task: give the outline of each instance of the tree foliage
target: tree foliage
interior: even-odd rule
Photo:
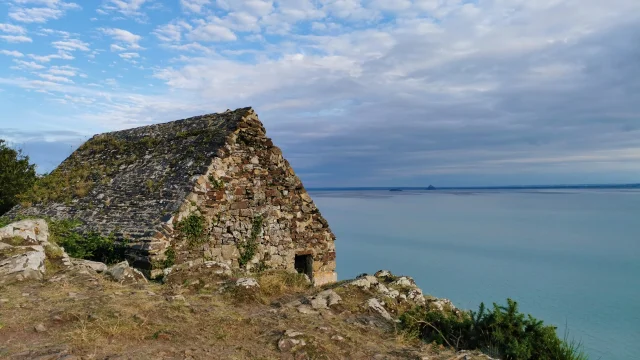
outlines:
[[[28,156],[22,154],[21,150],[16,150],[8,146],[4,140],[0,139],[0,215],[4,214],[17,204],[17,195],[29,190],[33,185],[37,177],[35,168],[35,164],[31,164]]]

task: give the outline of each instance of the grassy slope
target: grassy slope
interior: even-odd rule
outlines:
[[[292,329],[304,333],[307,345],[304,350],[310,359],[370,359],[374,357],[393,359],[421,358],[429,353],[431,359],[453,359],[459,357],[449,350],[437,349],[397,335],[391,323],[380,328],[357,320],[358,302],[368,296],[345,288],[336,289],[345,299],[344,305],[313,315],[300,314],[295,307],[282,306],[290,301],[315,291],[295,282],[288,282],[278,274],[263,276],[260,280],[262,287],[260,293],[249,296],[237,293],[219,294],[210,288],[200,288],[188,285],[160,285],[155,283],[124,285],[111,282],[100,276],[74,273],[56,282],[31,282],[16,284],[0,288],[0,358],[33,358],[52,349],[66,349],[72,354],[89,359],[123,358],[140,359],[150,358],[167,359],[267,359],[294,358],[292,354],[281,353],[276,345],[285,330]],[[38,333],[33,327],[42,323],[48,330]],[[186,301],[167,299],[178,294],[183,295]],[[336,335],[341,336],[344,340],[331,339]]]

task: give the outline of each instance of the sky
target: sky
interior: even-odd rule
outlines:
[[[358,186],[474,186],[543,184],[640,183],[640,0],[90,0],[0,0],[0,136],[29,155],[43,173],[51,170],[92,134],[181,119],[196,115],[252,106],[307,187]]]

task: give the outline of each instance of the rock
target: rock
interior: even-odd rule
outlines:
[[[372,299],[367,300],[366,305],[367,307],[380,315],[387,320],[392,320],[392,318],[385,308],[383,306],[378,299],[374,298],[370,298]]]
[[[145,276],[141,272],[134,268],[130,267],[127,261],[124,261],[119,263],[108,268],[105,274],[114,281],[122,283],[127,283],[148,282]]]
[[[377,278],[392,278],[393,276],[391,272],[387,270],[379,270],[373,275]]]
[[[344,341],[344,337],[343,337],[339,335],[333,335],[331,338],[332,340],[340,342]]]
[[[300,332],[290,329],[289,329],[285,331],[284,335],[288,337],[294,337],[303,336],[304,334]]]
[[[72,265],[83,267],[90,269],[98,273],[102,273],[107,271],[108,269],[107,265],[101,262],[92,261],[88,260],[71,258],[70,260]]]
[[[30,243],[44,245],[49,244],[49,233],[46,221],[42,219],[29,219],[12,223],[0,229],[0,239],[19,237]]]
[[[0,283],[12,278],[17,280],[34,279],[38,280],[42,279],[45,269],[45,263],[46,255],[42,246],[29,246],[25,247],[13,247],[12,251],[23,252],[0,261]]]
[[[403,276],[392,282],[391,285],[393,285],[403,287],[416,287],[415,281],[411,278],[406,276]]]
[[[297,307],[297,309],[300,313],[308,315],[313,314],[317,314],[318,312],[314,310],[308,305],[301,305]]]
[[[174,295],[172,296],[168,296],[166,297],[167,301],[174,302],[179,301],[186,302],[186,298],[182,295]]]
[[[235,285],[239,287],[244,287],[242,288],[248,289],[259,288],[260,286],[256,279],[252,278],[240,278],[236,281]]]
[[[416,304],[420,306],[424,306],[426,303],[426,301],[421,289],[417,288],[412,289],[407,292],[406,298],[410,300],[413,300]]]
[[[211,261],[205,261],[203,265],[207,268],[213,268],[215,274],[222,275],[230,276],[232,275],[232,271],[229,265],[226,264],[221,262]]]
[[[285,331],[284,335],[278,342],[278,349],[282,352],[292,352],[306,345],[304,339],[297,339],[305,334],[294,330],[289,329]]]
[[[348,283],[348,285],[355,286],[357,286],[365,290],[369,289],[373,285],[378,284],[378,281],[376,277],[368,275],[365,274],[360,276],[355,280]]]
[[[326,309],[331,306],[338,304],[343,300],[334,290],[329,289],[321,292],[310,298],[308,300],[310,304],[313,309]]]
[[[35,331],[39,333],[46,332],[47,330],[45,326],[41,323],[39,324],[37,324],[34,328]]]

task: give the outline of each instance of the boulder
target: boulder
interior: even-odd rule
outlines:
[[[107,271],[108,269],[107,265],[101,262],[92,261],[83,259],[70,258],[72,259],[70,260],[72,265],[87,268],[92,270],[98,273],[102,273]]]
[[[415,282],[411,277],[403,276],[396,280],[391,283],[391,285],[403,287],[408,287],[415,288],[416,286]]]
[[[378,279],[374,276],[364,274],[359,276],[356,280],[352,281],[348,284],[352,286],[356,286],[361,288],[364,290],[368,290],[373,285],[378,284]]]
[[[39,219],[32,219],[30,220],[24,220],[12,223],[0,229],[0,283],[4,283],[15,280],[19,281],[29,279],[42,279],[46,270],[45,265],[46,253],[45,249],[61,250],[56,245],[49,242],[49,233],[46,221]],[[63,259],[66,254],[62,251],[55,251],[63,254]]]
[[[378,270],[374,275],[375,277],[380,278],[386,279],[387,278],[391,278],[393,277],[392,273],[388,270]]]
[[[313,309],[326,309],[341,302],[342,302],[342,298],[333,290],[329,289],[321,292],[307,299]]]
[[[105,274],[114,281],[122,283],[128,283],[147,282],[146,278],[141,272],[134,268],[130,267],[127,261],[124,261],[112,266],[107,269]]]
[[[383,306],[377,298],[372,298],[368,300],[367,300],[366,304],[367,308],[373,311],[383,317],[384,319],[389,320],[393,320],[391,316]]]
[[[6,254],[16,254],[9,256],[5,259],[0,261],[0,283],[10,278],[17,280],[35,279],[38,280],[42,279],[45,272],[45,263],[46,255],[42,246],[31,246],[27,247],[14,247],[2,250]]]

